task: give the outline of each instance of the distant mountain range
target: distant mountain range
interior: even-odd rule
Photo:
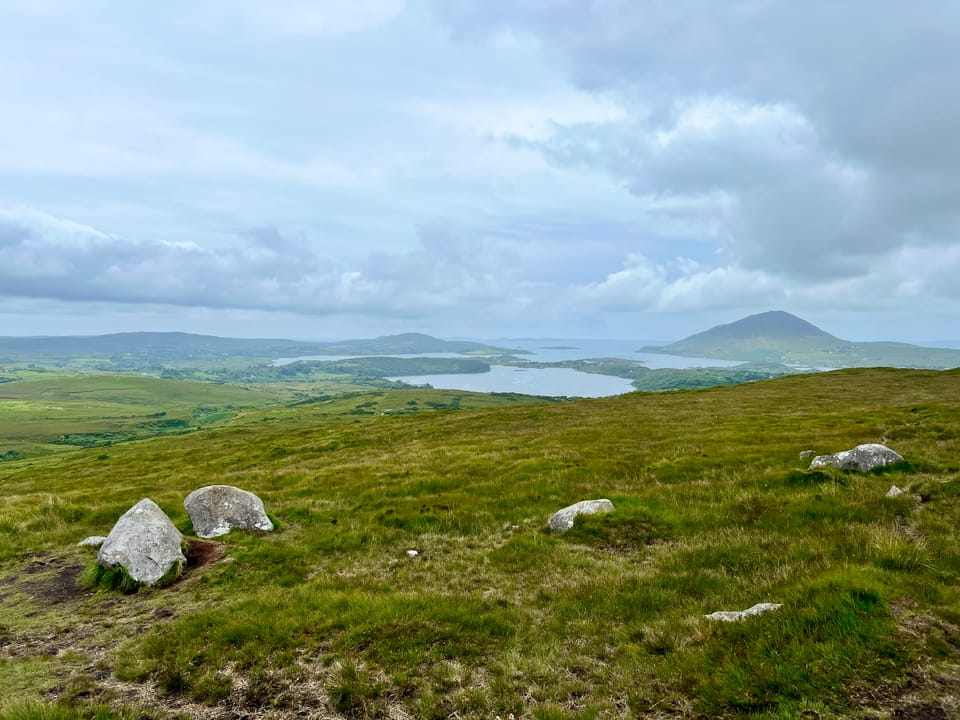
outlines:
[[[515,353],[519,351],[467,341],[449,341],[418,333],[408,333],[375,338],[329,342],[308,342],[278,339],[242,339],[174,332],[138,332],[88,336],[0,337],[0,362],[84,357],[95,358],[133,357],[156,362],[194,360],[208,360],[227,357],[269,358],[317,355],[378,355],[432,353],[452,353],[474,355]]]
[[[644,347],[641,351],[683,356],[757,362],[773,362],[815,368],[862,367],[881,366],[942,369],[960,367],[960,350],[923,347],[899,342],[852,342],[835,337],[803,319],[784,311],[770,311],[749,316],[729,324],[719,325],[666,346]]]

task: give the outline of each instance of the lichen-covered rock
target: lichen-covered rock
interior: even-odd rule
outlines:
[[[843,470],[857,470],[863,472],[867,472],[875,468],[902,462],[904,458],[894,451],[881,444],[872,443],[860,445],[852,449],[829,455],[815,456],[808,469],[813,469],[830,465]]]
[[[184,506],[191,520],[196,535],[203,538],[215,537],[229,533],[233,528],[268,532],[275,528],[265,512],[263,502],[254,493],[226,485],[212,485],[200,488],[190,493],[184,501]]]
[[[101,546],[98,556],[98,563],[104,567],[123,567],[133,580],[148,585],[153,585],[177,567],[185,565],[186,559],[181,550],[182,535],[163,511],[152,500],[144,498],[121,516]]]
[[[753,606],[743,611],[719,611],[703,616],[711,620],[718,620],[728,622],[734,622],[741,621],[749,617],[763,614],[780,609],[783,605],[779,603],[758,603]]]
[[[583,514],[594,514],[614,511],[614,507],[611,501],[607,499],[594,499],[581,501],[560,510],[550,517],[548,525],[553,532],[564,532],[573,526],[575,516]]]

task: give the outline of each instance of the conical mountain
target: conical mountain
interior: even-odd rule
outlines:
[[[750,361],[779,361],[789,355],[816,352],[841,352],[851,344],[834,336],[800,318],[785,311],[770,311],[746,317],[732,323],[719,325],[666,346],[657,348],[658,352],[687,356]]]

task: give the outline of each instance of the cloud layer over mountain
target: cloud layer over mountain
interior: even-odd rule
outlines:
[[[222,329],[223,334],[330,336],[410,329],[457,335],[596,335],[668,339],[752,312],[783,307],[851,338],[918,339],[950,338],[960,306],[960,142],[960,100],[953,76],[960,51],[960,8],[954,3],[899,4],[600,0],[366,0],[362,2],[172,3],[148,9],[48,1],[6,3],[0,14],[0,282],[6,334],[77,329]]]

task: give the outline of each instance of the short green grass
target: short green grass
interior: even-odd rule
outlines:
[[[728,388],[535,405],[409,414],[384,412],[425,396],[394,390],[371,400],[353,396],[251,411],[202,433],[115,445],[104,459],[96,448],[34,462],[9,462],[0,476],[0,601],[12,609],[0,637],[0,685],[34,688],[0,704],[0,716],[58,696],[72,713],[105,706],[126,713],[134,700],[146,711],[249,712],[271,716],[464,718],[791,717],[886,717],[914,702],[956,712],[960,637],[960,373],[871,369],[798,376]],[[216,481],[256,491],[281,525],[275,533],[224,535],[224,558],[163,588],[127,594],[66,590],[57,581],[90,565],[93,555],[73,545],[87,534],[105,534],[122,511],[148,495],[187,533],[191,529],[181,501],[190,490]],[[864,442],[885,442],[905,456],[909,463],[866,475],[806,470],[799,451],[833,452]],[[556,508],[592,496],[611,498],[615,513],[580,519],[568,534],[549,534],[545,522]],[[783,603],[782,610],[738,624],[710,623],[702,615],[720,609],[742,609],[761,601]],[[89,675],[100,678],[86,697],[69,693],[70,684]],[[46,641],[43,628],[63,628],[64,639]],[[891,483],[908,491],[904,497],[885,498]]]

